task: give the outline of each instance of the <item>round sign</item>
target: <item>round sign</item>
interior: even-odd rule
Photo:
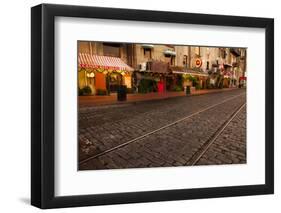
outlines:
[[[202,66],[202,60],[198,58],[198,59],[195,60],[195,64],[197,68],[198,66],[198,68]]]

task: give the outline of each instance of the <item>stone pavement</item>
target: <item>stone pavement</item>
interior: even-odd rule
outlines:
[[[234,111],[246,101],[245,90],[241,89],[220,93],[210,94],[202,96],[184,97],[180,97],[163,100],[148,101],[137,103],[118,105],[93,107],[85,109],[80,109],[79,116],[79,161],[81,161],[128,141],[162,127],[181,118],[188,116],[197,111],[218,103],[226,100],[226,102],[159,131],[149,136],[84,163],[79,166],[79,170],[92,169],[104,169],[125,168],[148,167],[171,166],[182,166],[190,164],[190,159],[200,148],[204,143],[230,116]],[[239,141],[246,144],[245,134],[236,135],[245,131],[245,125],[240,125],[244,122],[238,122],[236,128],[238,133],[232,134],[231,130],[229,133],[231,141],[235,144],[235,139],[239,138]],[[215,164],[214,161],[208,161],[208,152],[206,152],[202,159],[198,164]],[[234,151],[234,158],[230,162],[229,160],[221,161],[221,163],[238,163],[236,154]],[[240,163],[245,162],[240,155]],[[226,140],[218,138],[218,142]],[[220,145],[222,151],[225,145]],[[245,155],[246,151],[243,151],[244,157],[246,159]],[[243,149],[243,145],[239,148]],[[238,149],[236,151],[242,151]]]
[[[227,127],[222,133],[215,141],[212,145],[201,158],[197,164],[198,165],[204,165],[227,164],[241,164],[246,163],[246,107],[243,107],[242,111],[233,119]]]

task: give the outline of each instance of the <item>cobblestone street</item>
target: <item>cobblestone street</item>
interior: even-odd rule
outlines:
[[[183,97],[175,97],[163,100],[156,100],[116,105],[111,105],[99,106],[88,108],[80,108],[79,113],[79,170],[104,169],[133,168],[177,166],[205,165],[246,163],[246,93],[245,89],[236,89],[234,90],[197,96]]]

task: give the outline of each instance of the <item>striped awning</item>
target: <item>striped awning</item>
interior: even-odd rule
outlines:
[[[85,53],[79,53],[78,58],[78,63],[79,67],[84,68],[92,68],[97,69],[101,68],[107,70],[117,70],[128,71],[132,71],[134,70],[133,68],[129,66],[119,58],[117,57],[103,56],[93,55]]]
[[[205,73],[201,71],[190,70],[185,68],[186,67],[176,66],[171,66],[170,69],[172,72],[172,73],[177,74],[186,74],[200,76],[208,76],[208,73]]]

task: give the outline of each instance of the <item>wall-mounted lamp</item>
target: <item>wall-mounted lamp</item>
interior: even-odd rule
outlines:
[[[91,78],[95,77],[95,76],[94,72],[90,72],[92,73],[88,73],[85,75],[89,78]]]

